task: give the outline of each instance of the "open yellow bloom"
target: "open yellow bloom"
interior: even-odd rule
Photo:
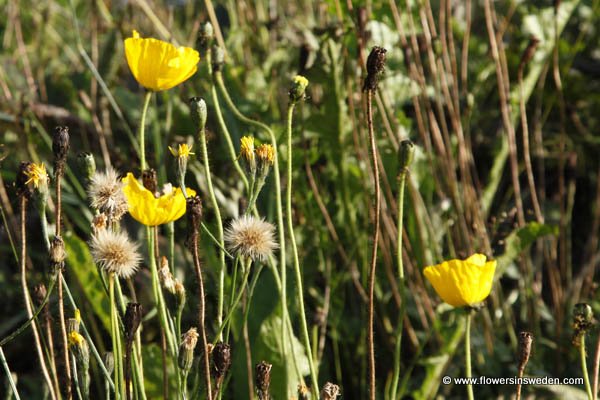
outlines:
[[[481,254],[475,254],[464,260],[453,259],[434,266],[429,266],[424,269],[424,275],[430,282],[439,296],[447,303],[455,307],[467,306],[471,306],[481,302],[488,296],[491,290],[496,264],[496,260],[486,261],[486,256]]]
[[[187,159],[190,155],[194,155],[196,153],[191,152],[193,146],[189,146],[185,143],[179,145],[177,149],[175,149],[170,146],[168,146],[169,149],[171,153],[174,157],[183,158]]]
[[[132,38],[127,38],[124,42],[127,61],[130,69],[136,80],[147,89],[155,91],[167,90],[183,82],[192,76],[197,70],[197,64],[200,60],[199,53],[194,49],[187,47],[177,47],[169,43],[153,38],[141,38],[138,32],[134,30]]]
[[[41,186],[47,186],[48,182],[48,177],[44,163],[39,164],[31,163],[25,172],[28,179],[25,184],[29,186],[37,189]]]
[[[128,206],[128,210],[132,217],[142,224],[149,226],[155,226],[167,223],[178,219],[185,213],[186,207],[186,201],[185,197],[179,188],[171,191],[157,198],[136,179],[132,173],[128,173],[123,180],[124,185],[122,189],[127,200]],[[193,196],[197,193],[193,189],[186,188],[187,196]]]
[[[82,345],[85,340],[84,337],[77,332],[76,331],[72,331],[68,336],[68,341],[70,346],[77,346]]]

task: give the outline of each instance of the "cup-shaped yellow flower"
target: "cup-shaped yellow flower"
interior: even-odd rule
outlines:
[[[455,307],[472,306],[483,301],[488,296],[491,291],[496,264],[496,260],[486,261],[486,256],[481,254],[474,254],[465,260],[453,259],[434,266],[429,266],[424,269],[424,275],[430,282],[439,296],[447,303]]]
[[[148,226],[155,226],[167,223],[178,219],[185,213],[186,207],[186,200],[180,188],[171,191],[157,198],[136,179],[132,173],[128,173],[123,180],[124,185],[122,189],[127,200],[129,214],[139,222]],[[187,196],[194,196],[196,191],[186,188]]]
[[[130,70],[137,81],[146,88],[153,91],[167,90],[183,82],[189,78],[197,71],[197,67],[200,57],[197,51],[188,47],[177,47],[169,43],[153,38],[141,38],[138,32],[134,30],[132,36],[124,41],[126,57]]]

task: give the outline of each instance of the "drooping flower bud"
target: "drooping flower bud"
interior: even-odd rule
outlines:
[[[70,145],[69,128],[65,126],[57,126],[54,130],[52,141],[52,148],[55,160],[55,174],[62,174],[63,169],[66,161],[67,155]]]
[[[124,334],[126,342],[132,342],[139,327],[141,323],[142,317],[142,308],[141,304],[131,302],[127,304],[125,315],[123,320],[124,328]]]
[[[198,338],[199,336],[196,328],[190,328],[183,336],[183,338],[179,348],[178,361],[178,366],[183,370],[187,371],[191,368],[193,364],[194,350],[197,344]]]
[[[193,97],[189,99],[189,103],[191,114],[192,119],[198,130],[202,131],[205,127],[207,118],[207,108],[206,103],[204,99],[200,97]]]
[[[399,166],[401,171],[407,171],[410,166],[412,162],[414,157],[415,147],[414,143],[410,140],[404,140],[400,143],[399,156]]]

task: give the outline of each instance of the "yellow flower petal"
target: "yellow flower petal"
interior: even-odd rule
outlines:
[[[141,38],[138,32],[134,30],[132,36],[124,41],[125,53],[130,70],[137,81],[147,89],[157,91],[170,89],[188,79],[197,71],[197,64],[200,60],[199,53],[194,49],[187,47],[176,47],[166,42],[151,38]]]
[[[179,188],[157,198],[138,181],[131,172],[123,179],[123,191],[128,203],[128,210],[131,216],[139,222],[148,226],[155,226],[167,223],[178,219],[185,213],[186,207],[186,200],[183,194]],[[188,196],[193,196],[197,193],[193,189],[186,188]]]
[[[424,275],[430,282],[440,297],[447,303],[455,307],[467,306],[471,306],[481,302],[488,296],[492,288],[493,279],[496,266],[496,261],[486,261],[485,255],[479,254],[475,254],[465,260],[461,260],[455,259],[443,262],[437,265],[429,266],[424,269]]]

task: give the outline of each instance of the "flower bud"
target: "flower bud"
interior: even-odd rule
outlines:
[[[269,400],[270,398],[269,390],[271,379],[271,374],[272,364],[262,361],[256,365],[255,370],[256,374],[255,381],[257,389],[257,393],[260,400]]]
[[[335,400],[340,394],[340,389],[338,385],[328,382],[327,382],[323,387],[320,393],[320,396],[321,400]]]
[[[67,155],[69,148],[70,143],[69,134],[69,128],[65,126],[58,126],[55,127],[52,139],[52,148],[55,160],[55,169],[57,174],[62,173],[62,170],[66,161]]]
[[[206,122],[207,118],[207,108],[206,103],[203,98],[199,97],[193,97],[189,99],[189,104],[191,112],[191,116],[193,121],[196,125],[199,130],[201,131],[205,129]]]
[[[55,236],[52,240],[50,244],[50,260],[55,264],[62,264],[66,257],[66,253],[65,249],[64,242],[60,236]]]
[[[254,137],[250,136],[243,136],[240,141],[241,142],[240,151],[240,157],[246,162],[247,168],[251,175],[255,177],[256,171],[256,159],[254,143]]]
[[[106,369],[109,375],[113,375],[112,374],[114,370],[114,356],[112,352],[105,352],[103,358],[103,362]]]
[[[174,289],[178,304],[183,304],[185,303],[186,295],[185,287],[183,285],[179,280],[175,279]]]
[[[75,318],[69,318],[67,321],[67,331],[69,334],[73,332],[78,333],[79,333],[80,325],[80,320],[79,320]]]
[[[222,379],[226,374],[231,364],[231,350],[229,344],[221,342],[218,342],[214,347],[211,354],[213,363],[213,376],[218,380]]]
[[[183,338],[179,348],[178,363],[179,367],[183,370],[188,371],[192,367],[195,347],[196,347],[199,335],[196,328],[190,328],[183,336]]]
[[[68,336],[69,348],[74,355],[77,365],[77,377],[83,392],[83,398],[89,398],[89,385],[90,381],[89,376],[89,347],[85,338],[76,331],[71,331]]]
[[[291,103],[295,103],[303,99],[305,95],[306,89],[309,83],[308,79],[300,75],[298,75],[293,78],[292,84],[289,90],[289,98]]]
[[[213,72],[220,72],[222,69],[225,62],[224,59],[224,53],[223,49],[219,46],[215,44],[211,47],[212,67]]]
[[[379,79],[385,68],[386,56],[387,51],[384,47],[374,46],[371,51],[367,59],[366,66],[367,71],[367,75],[364,82],[363,91],[375,91],[378,85]]]
[[[209,49],[214,39],[214,32],[213,25],[208,21],[201,25],[198,36],[197,41],[197,48],[203,57]]]
[[[590,305],[586,303],[579,303],[574,306],[573,323],[573,342],[575,345],[579,345],[581,339],[588,331],[594,324],[594,320],[593,311]]]
[[[78,155],[77,159],[79,166],[84,173],[85,178],[89,181],[92,178],[96,171],[96,165],[94,156],[90,153],[85,152]]]
[[[167,257],[163,256],[160,260],[160,266],[158,270],[159,279],[164,289],[171,293],[171,294],[175,294],[175,281],[171,272],[170,273],[169,264]]]
[[[126,342],[131,342],[134,340],[135,334],[139,327],[141,323],[142,317],[142,308],[141,304],[131,302],[127,304],[125,315],[123,320],[124,328],[124,334]]]
[[[275,156],[275,150],[271,144],[262,144],[257,147],[255,152],[257,157],[257,161],[259,173],[260,176],[264,178],[269,174],[271,166],[273,165]]]
[[[414,158],[415,146],[413,142],[409,140],[404,140],[400,143],[399,158],[399,166],[401,171],[406,171],[410,166]]]

